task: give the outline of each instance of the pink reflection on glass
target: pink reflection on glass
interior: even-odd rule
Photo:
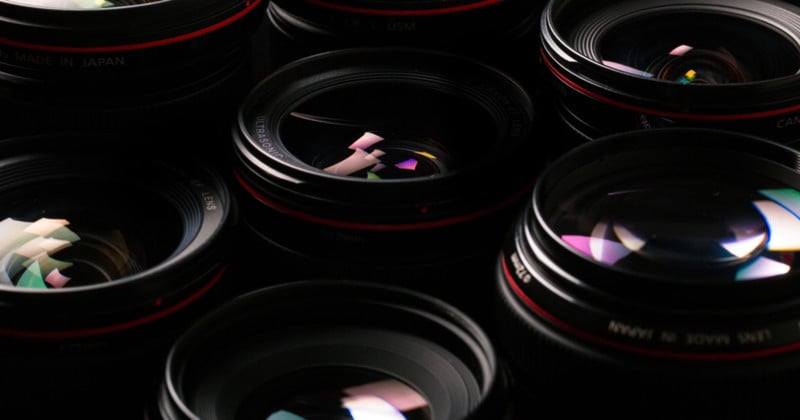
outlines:
[[[606,60],[602,60],[602,64],[608,67],[625,72],[631,74],[650,78],[653,77],[653,74],[645,71],[634,68],[630,66],[624,65],[624,64]]]
[[[759,193],[772,200],[778,203],[789,211],[793,213],[796,217],[800,217],[800,191],[788,188],[783,189],[778,189],[760,190]]]
[[[564,235],[560,238],[574,248],[597,261],[612,265],[632,252],[620,243],[604,239],[578,235]]]
[[[406,160],[395,164],[395,167],[400,168],[398,169],[408,170],[412,171],[416,169],[418,162],[416,159],[408,159]]]
[[[736,280],[747,280],[764,278],[784,274],[790,272],[791,266],[765,257],[760,257],[738,270],[736,276]]]
[[[676,56],[682,56],[684,55],[693,49],[693,47],[683,44],[676,47],[672,50],[670,51],[669,55]]]
[[[427,406],[427,401],[415,390],[401,382],[394,380],[386,380],[384,381],[378,381],[356,386],[350,387],[344,390],[350,397],[343,398],[343,401],[362,399],[365,397],[377,398],[382,401],[389,404],[396,409],[400,411],[409,411]]]
[[[767,238],[766,232],[750,238],[737,234],[737,239],[729,242],[725,242],[719,243],[723,248],[733,255],[740,258],[746,257],[756,251]]]
[[[389,403],[377,397],[369,395],[360,395],[352,397],[344,397],[342,406],[348,410],[353,420],[406,420],[405,416]]]
[[[64,219],[41,218],[31,223],[23,230],[27,233],[34,234],[40,236],[46,236],[56,230],[68,225],[70,223]]]
[[[369,132],[365,132],[365,133],[350,145],[348,148],[352,150],[362,149],[366,149],[384,140],[384,138],[373,133]]]
[[[62,274],[58,269],[53,269],[55,270],[50,271],[45,278],[45,282],[46,282],[55,288],[60,288],[64,287],[71,278]]]
[[[323,169],[325,172],[337,175],[349,175],[364,169],[375,165],[379,163],[379,157],[385,154],[382,150],[375,150],[369,153],[362,149],[356,149],[349,157],[333,165],[327,167]]]
[[[384,138],[373,133],[369,132],[365,132],[361,136],[347,147],[354,152],[350,156],[339,162],[323,169],[323,171],[336,175],[350,175],[357,172],[372,166],[377,167],[382,164],[379,158],[386,153],[378,148],[368,153],[366,149],[384,140]]]

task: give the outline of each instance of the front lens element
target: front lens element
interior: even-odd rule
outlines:
[[[695,13],[653,13],[652,16],[629,20],[609,28],[608,33],[598,39],[596,47],[602,63],[609,67],[639,76],[686,84],[690,83],[725,84],[761,81],[794,75],[800,68],[800,51],[785,36],[760,24],[719,14]]]
[[[566,244],[595,261],[622,269],[640,272],[674,272],[677,268],[706,269],[714,268],[729,271],[728,280],[752,280],[789,273],[800,249],[800,241],[788,234],[800,225],[800,191],[764,179],[752,180],[764,188],[751,188],[745,180],[721,180],[708,175],[691,177],[679,174],[664,174],[660,176],[638,178],[635,182],[595,183],[590,193],[578,194],[559,203],[552,203],[545,214],[557,234]]]
[[[497,141],[496,127],[490,113],[473,102],[426,84],[387,82],[380,81],[348,85],[320,93],[297,105],[283,121],[279,128],[280,136],[285,140],[287,148],[301,160],[329,174],[379,180],[427,177],[442,175],[469,165],[481,158],[482,151],[481,144],[491,144]],[[469,139],[483,139],[479,143]]]
[[[60,190],[43,187],[32,187],[12,193],[6,193],[7,202],[13,204],[0,216],[0,285],[43,289],[84,286],[110,282],[139,273],[165,260],[180,243],[181,229],[180,215],[167,203],[151,195],[149,203],[154,206],[135,210],[131,208],[126,193],[113,193],[114,186],[103,183],[73,180],[69,185],[62,185]],[[107,191],[101,199],[97,195],[97,191]],[[147,192],[142,191],[137,195],[148,196]],[[156,242],[148,238],[162,238]]]

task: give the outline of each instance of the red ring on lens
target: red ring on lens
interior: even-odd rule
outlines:
[[[724,121],[754,119],[773,117],[783,115],[800,111],[800,104],[787,107],[764,111],[750,113],[730,114],[710,114],[686,113],[653,109],[633,105],[603,96],[578,84],[559,71],[555,66],[548,58],[543,47],[540,50],[544,63],[553,74],[564,83],[573,89],[600,102],[622,109],[653,116],[686,120],[705,121]]]
[[[374,224],[353,222],[317,216],[310,214],[285,206],[270,199],[261,194],[248,184],[238,172],[234,170],[234,176],[240,185],[254,198],[265,205],[277,211],[298,219],[308,222],[339,228],[367,231],[408,231],[442,227],[466,222],[500,210],[510,205],[528,194],[535,184],[534,180],[517,193],[498,202],[493,205],[473,212],[447,218],[413,223],[393,224],[378,223]],[[430,211],[428,207],[424,206],[419,209],[420,214],[426,214]]]
[[[83,47],[75,46],[42,45],[0,37],[0,43],[13,47],[23,48],[33,50],[63,53],[108,53],[148,49],[177,43],[201,37],[228,26],[234,23],[247,15],[257,7],[263,0],[248,0],[245,8],[223,20],[204,28],[184,34],[168,38],[152,41],[129,44],[106,46],[87,46]]]
[[[116,324],[85,329],[61,331],[62,330],[48,331],[16,330],[10,329],[0,329],[0,335],[40,339],[62,339],[83,337],[100,335],[113,333],[144,325],[163,318],[176,312],[196,301],[206,294],[220,279],[226,270],[226,267],[222,267],[209,281],[200,288],[182,300],[157,312],[151,313],[139,318]],[[153,301],[153,306],[160,307],[163,303],[162,298],[158,298]]]
[[[369,8],[350,6],[334,3],[323,0],[304,0],[308,3],[325,8],[344,12],[370,15],[391,16],[424,16],[437,15],[462,12],[478,9],[501,3],[507,0],[483,0],[464,5],[431,9],[399,10],[373,9]]]

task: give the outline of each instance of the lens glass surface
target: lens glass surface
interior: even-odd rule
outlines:
[[[125,6],[129,6],[166,1],[169,0],[6,0],[7,2],[29,6],[55,9],[74,10],[98,9]]]
[[[599,263],[638,273],[672,274],[713,273],[696,277],[708,282],[742,281],[767,278],[788,273],[793,270],[800,250],[800,191],[767,178],[735,179],[700,173],[685,174],[668,172],[659,174],[634,173],[612,182],[601,180],[587,180],[578,191],[558,191],[556,195],[565,199],[543,205],[543,216],[564,245]]]
[[[603,65],[638,76],[683,84],[725,84],[754,82],[794,75],[800,70],[800,48],[777,30],[747,20],[721,14],[696,13],[655,13],[642,17],[632,18],[610,28],[597,42],[598,52]]]
[[[432,418],[428,402],[421,394],[408,385],[392,377],[379,372],[365,369],[340,367],[328,367],[303,370],[277,378],[273,381],[258,388],[242,403],[236,417],[239,420],[296,420],[313,419],[370,420],[427,420]]]
[[[279,135],[289,151],[305,163],[333,175],[379,180],[386,179],[401,179],[439,176],[474,164],[490,151],[498,139],[496,122],[489,111],[477,103],[457,94],[426,84],[394,82],[370,82],[349,85],[328,90],[302,101],[284,118],[279,127]]]
[[[0,214],[0,286],[45,289],[56,289],[101,284],[138,273],[164,260],[179,244],[182,224],[178,213],[166,203],[148,194],[119,190],[119,186],[90,184],[55,185],[45,188],[32,187],[21,191],[2,193],[6,210]],[[140,201],[132,201],[130,197],[139,197]]]

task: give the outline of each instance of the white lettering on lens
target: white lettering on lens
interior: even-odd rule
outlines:
[[[87,57],[83,59],[82,63],[82,67],[104,67],[125,66],[125,56],[114,56],[112,57]]]
[[[511,254],[510,259],[514,268],[516,276],[525,283],[530,283],[532,279],[531,275],[522,263],[517,253]]]
[[[387,24],[387,30],[391,32],[413,32],[417,30],[415,22],[406,22],[400,21],[402,22],[391,22]]]
[[[608,331],[612,333],[636,339],[647,340],[652,340],[655,331],[651,328],[647,328],[638,326],[634,326],[629,324],[613,320],[610,320],[608,326]]]
[[[285,156],[275,148],[266,132],[265,122],[266,118],[262,115],[256,117],[255,132],[257,140],[262,147],[267,153],[271,155],[279,158],[283,158]]]
[[[670,331],[662,331],[659,338],[661,342],[670,343],[674,343],[678,341],[678,335],[676,332]]]
[[[776,124],[777,128],[781,129],[794,126],[800,124],[800,116],[792,116],[794,117],[790,117],[783,119],[778,120]]]
[[[63,67],[74,67],[75,65],[75,61],[73,57],[63,56],[62,55],[59,59],[59,65]]]
[[[761,330],[749,331],[744,331],[737,333],[737,339],[739,343],[744,344],[757,343],[755,344],[767,342],[772,339],[772,335],[770,329],[759,329]]]
[[[209,211],[214,210],[217,208],[215,202],[214,196],[210,193],[206,192],[201,192],[201,196],[205,204],[205,208]]]
[[[695,333],[688,333],[686,336],[686,344],[694,346],[727,346],[731,344],[731,336],[727,334],[717,334]]]
[[[27,53],[17,52],[15,55],[15,59],[19,62],[29,64],[52,66],[54,65],[54,60],[52,56],[31,53]]]
[[[646,115],[639,115],[639,120],[641,128],[648,129],[652,128],[652,125],[648,119]]]

